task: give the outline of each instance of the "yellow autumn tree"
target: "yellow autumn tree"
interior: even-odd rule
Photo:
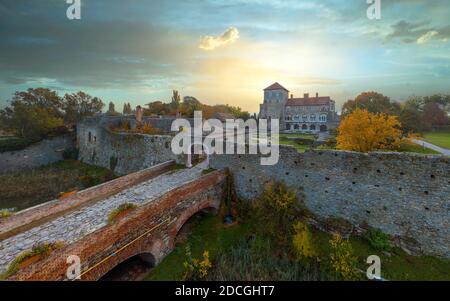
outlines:
[[[394,116],[383,114],[375,114],[362,109],[357,109],[343,119],[338,129],[337,144],[337,149],[364,152],[389,149],[393,150],[398,148],[401,141],[401,130],[399,129],[401,125],[396,116]]]

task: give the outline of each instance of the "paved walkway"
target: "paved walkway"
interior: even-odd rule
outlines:
[[[436,151],[447,156],[450,156],[450,150],[440,147],[422,140],[414,139],[412,139],[410,140],[417,144],[422,146]]]
[[[0,242],[0,273],[4,272],[12,260],[23,251],[31,249],[36,243],[62,241],[66,244],[70,244],[80,239],[84,236],[97,230],[107,225],[107,217],[110,211],[116,208],[121,204],[130,202],[139,205],[147,203],[160,197],[183,184],[201,177],[203,170],[207,168],[207,162],[205,161],[192,168],[167,173],[139,184],[87,207],[81,208],[67,215],[60,217],[14,236]]]

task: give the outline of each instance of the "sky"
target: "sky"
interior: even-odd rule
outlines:
[[[207,104],[225,103],[241,107],[251,112],[257,112],[263,97],[262,89],[277,81],[298,97],[305,93],[327,95],[336,100],[338,109],[346,101],[365,91],[380,92],[400,102],[411,96],[450,92],[450,9],[448,0],[381,0],[381,20],[372,20],[367,17],[367,0],[151,0],[81,0],[81,20],[69,20],[65,14],[69,4],[64,0],[1,0],[0,5],[0,107],[6,106],[14,92],[25,90],[30,87],[45,87],[57,90],[60,95],[82,91],[101,98],[106,103],[113,101],[120,110],[124,102],[130,102],[134,106],[158,100],[170,102],[172,89],[179,90],[182,96],[193,96]]]

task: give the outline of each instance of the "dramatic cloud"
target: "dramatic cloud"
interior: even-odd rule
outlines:
[[[367,3],[361,0],[173,0],[132,1],[114,0],[83,1],[82,20],[70,21],[66,18],[67,3],[62,0],[0,0],[0,109],[13,93],[31,87],[47,87],[56,89],[61,93],[83,91],[102,98],[105,102],[114,101],[118,107],[123,100],[135,105],[147,103],[153,100],[170,101],[172,88],[185,95],[192,95],[207,103],[229,103],[256,112],[261,99],[261,89],[275,81],[280,82],[298,95],[308,92],[332,96],[339,104],[365,90],[375,90],[397,99],[402,99],[412,94],[449,93],[450,69],[450,30],[448,0],[400,0],[383,2],[382,21],[369,21],[366,15]]]
[[[439,33],[437,31],[433,30],[434,31],[429,31],[425,34],[421,36],[417,39],[417,43],[420,44],[424,44],[434,37],[438,35]]]
[[[206,36],[201,39],[199,46],[200,49],[208,51],[213,50],[217,48],[225,45],[234,43],[235,41],[239,39],[239,33],[238,29],[234,27],[229,27],[223,34],[219,36]]]

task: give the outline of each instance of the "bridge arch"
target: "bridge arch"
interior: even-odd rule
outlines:
[[[220,205],[220,200],[210,200],[201,203],[199,206],[189,208],[185,210],[175,222],[170,232],[169,248],[172,249],[175,247],[177,237],[180,231],[185,224],[195,216],[200,213],[205,212],[210,212],[214,214],[218,212]]]
[[[127,272],[126,269],[129,268],[130,262],[137,261],[139,260],[147,265],[148,269],[155,267],[160,261],[163,254],[162,254],[164,247],[163,242],[160,238],[150,237],[133,248],[128,249],[129,251],[125,251],[118,254],[103,264],[99,266],[99,270],[96,274],[95,280],[105,281],[112,280],[122,273],[123,274]]]
[[[146,273],[152,268],[156,266],[156,260],[155,256],[151,253],[141,253],[129,257],[116,265],[98,279],[100,281],[112,281],[135,280],[140,280],[135,278],[138,276],[137,274]]]

